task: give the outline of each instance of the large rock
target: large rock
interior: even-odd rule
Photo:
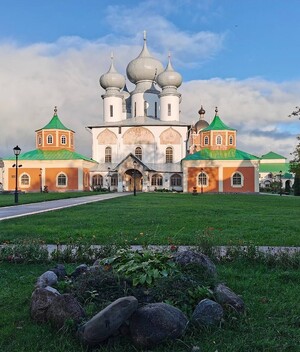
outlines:
[[[42,288],[48,286],[52,286],[56,284],[57,284],[58,278],[56,274],[52,271],[49,270],[44,273],[38,278],[36,283],[36,287]]]
[[[226,308],[230,308],[240,313],[244,312],[245,308],[245,305],[243,300],[229,288],[223,284],[221,283],[216,286],[214,290],[214,294],[216,301],[224,307]]]
[[[47,316],[47,320],[55,327],[59,329],[64,326],[65,322],[68,320],[73,320],[77,324],[85,317],[85,313],[83,309],[78,302],[72,295],[68,294],[64,294],[55,297],[52,301],[48,309],[46,314]]]
[[[53,301],[57,295],[56,293],[44,288],[38,288],[33,291],[31,298],[30,313],[32,319],[38,322],[46,322],[47,320],[47,311]]]
[[[186,251],[178,252],[173,255],[173,260],[177,263],[183,266],[190,264],[197,264],[203,268],[207,275],[208,275],[214,278],[217,274],[216,266],[215,265],[208,256],[204,255],[204,254],[188,250]]]
[[[89,268],[86,264],[82,264],[78,266],[77,266],[74,271],[75,272],[72,272],[71,277],[74,281],[75,280],[81,275],[84,273],[86,273],[89,269]]]
[[[170,305],[163,303],[153,303],[138,309],[132,316],[129,323],[131,335],[133,342],[136,346],[144,348],[150,348],[166,341],[166,340],[179,338],[183,333],[188,323],[186,316],[178,309]]]
[[[192,323],[196,323],[202,326],[218,326],[222,320],[224,313],[222,306],[216,302],[209,299],[204,299],[199,302],[194,311],[191,319]]]
[[[138,306],[138,302],[136,298],[132,296],[127,297],[119,298],[97,314],[90,320],[79,329],[78,334],[81,341],[90,346],[96,346],[117,332],[117,331],[121,326],[136,310]]]
[[[62,264],[57,264],[54,268],[50,269],[49,270],[54,272],[57,276],[59,280],[63,280],[67,275],[67,273],[64,265]]]

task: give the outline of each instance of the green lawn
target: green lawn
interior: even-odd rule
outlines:
[[[191,352],[194,346],[200,347],[202,352],[213,352],[217,351],[228,352],[238,351],[245,352],[281,352],[285,351],[294,352],[299,351],[300,331],[300,313],[299,296],[300,274],[299,268],[279,267],[269,267],[260,262],[240,260],[230,263],[217,264],[219,276],[230,287],[242,296],[246,306],[246,314],[237,319],[228,317],[221,328],[209,330],[204,330],[188,327],[186,334],[181,340],[159,347],[154,351],[161,352]],[[30,320],[29,313],[30,298],[37,277],[49,268],[52,264],[13,264],[1,263],[0,270],[0,313],[1,317],[0,326],[0,350],[4,352],[44,352],[48,351],[55,352],[86,351],[70,333],[62,331],[58,332],[46,324],[37,324]],[[94,351],[111,352],[127,352],[138,351],[124,339],[117,340],[115,345],[108,345]]]
[[[148,193],[138,193],[137,197],[131,196],[118,198],[31,216],[1,221],[0,226],[0,242],[33,239],[40,239],[50,243],[68,243],[73,242],[107,244],[161,244],[195,245],[204,240],[208,240],[214,245],[245,244],[277,246],[300,246],[300,197],[292,197],[265,195],[246,195],[224,194],[220,195],[206,194],[194,196],[190,194]]]
[[[48,201],[53,200],[69,198],[73,198],[85,196],[90,196],[98,194],[100,194],[100,192],[60,192],[62,193],[56,192],[58,193],[23,193],[19,194],[18,200],[19,200],[18,204],[24,204],[40,202]],[[14,202],[14,193],[8,194],[7,193],[3,194],[0,193],[0,207],[16,205]]]

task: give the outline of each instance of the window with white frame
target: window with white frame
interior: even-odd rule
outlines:
[[[240,172],[236,172],[232,175],[231,180],[231,186],[234,187],[241,187],[243,186],[243,182],[244,178],[242,174]]]
[[[171,187],[178,187],[182,186],[182,177],[178,174],[173,174],[170,178]]]
[[[49,144],[53,144],[53,137],[50,133],[47,137],[47,143]]]
[[[97,174],[93,176],[92,179],[92,186],[95,187],[103,186],[103,176],[99,174]]]
[[[208,186],[208,176],[205,172],[201,172],[198,176],[198,186],[202,186],[204,187]]]
[[[103,186],[103,176],[98,174],[99,175],[94,175],[92,178],[92,186],[94,187],[99,186],[97,187],[102,186]]]
[[[107,163],[111,163],[112,161],[112,151],[111,147],[106,147],[105,150],[105,162]]]
[[[61,137],[61,144],[64,145],[66,144],[66,137],[67,136],[63,135]]]
[[[38,145],[41,145],[42,143],[42,138],[40,135],[38,138]]]
[[[66,174],[62,173],[59,173],[57,176],[57,181],[56,183],[58,187],[66,187],[67,185],[67,178]]]
[[[171,147],[167,147],[166,150],[166,163],[173,163],[173,149]]]
[[[117,186],[118,184],[118,175],[117,174],[113,174],[111,177],[111,186]]]
[[[162,186],[163,182],[163,177],[159,174],[154,174],[151,179],[151,185],[154,186]]]
[[[30,185],[30,178],[28,174],[24,173],[23,173],[20,178],[20,185],[24,187],[29,187]]]
[[[216,138],[216,143],[217,145],[221,145],[222,143],[222,138],[219,134]]]
[[[142,160],[142,148],[140,147],[136,147],[135,150],[135,156],[140,160]]]
[[[206,136],[204,138],[204,145],[208,145],[209,143],[209,138],[210,137]]]
[[[232,145],[233,145],[233,136],[230,136],[229,139],[229,144]]]

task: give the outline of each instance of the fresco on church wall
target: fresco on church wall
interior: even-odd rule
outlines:
[[[178,132],[171,128],[169,128],[160,134],[160,144],[165,144],[163,145],[169,144],[167,145],[174,144],[181,144],[181,136]]]
[[[133,127],[135,128],[131,128],[127,131],[125,133],[123,136],[123,144],[150,144],[155,143],[155,139],[153,134],[147,129],[143,127]]]
[[[99,134],[97,138],[98,142],[98,144],[104,144],[102,145],[113,144],[117,144],[117,138],[115,134],[109,130],[107,129],[104,130],[104,131]]]

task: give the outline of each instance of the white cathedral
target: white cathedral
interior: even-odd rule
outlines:
[[[103,123],[95,126],[88,126],[92,133],[92,158],[99,163],[90,170],[91,179],[93,188],[106,187],[119,192],[136,190],[145,192],[163,188],[181,191],[183,187],[181,160],[186,157],[188,146],[188,135],[191,125],[180,121],[180,109],[181,95],[177,90],[183,81],[181,75],[173,69],[169,56],[168,64],[165,69],[160,61],[154,58],[148,51],[145,32],[144,35],[144,43],[141,53],[128,64],[126,71],[129,81],[135,85],[134,91],[128,92],[124,76],[116,71],[112,58],[111,65],[108,71],[100,77],[100,85],[105,91],[102,96],[103,102]]]

